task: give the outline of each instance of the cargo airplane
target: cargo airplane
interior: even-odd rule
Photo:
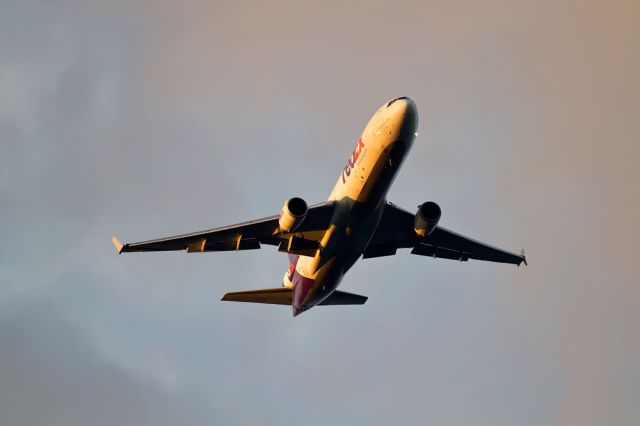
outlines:
[[[302,198],[294,197],[285,201],[279,215],[209,230],[130,244],[123,244],[113,237],[118,253],[183,250],[192,253],[259,249],[262,244],[278,246],[278,250],[288,254],[290,262],[280,287],[225,293],[221,300],[228,301],[291,305],[295,316],[317,305],[360,305],[366,303],[367,297],[336,290],[344,275],[360,257],[364,259],[394,255],[399,248],[411,248],[411,254],[462,261],[473,259],[519,265],[526,260],[524,253],[515,254],[466,237],[438,225],[442,211],[436,202],[429,201],[421,204],[415,215],[387,201],[386,195],[411,148],[417,133],[418,115],[414,101],[404,96],[387,102],[378,109],[366,126],[326,202],[310,206]]]

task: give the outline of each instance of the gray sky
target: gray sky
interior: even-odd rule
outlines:
[[[632,425],[640,423],[640,289],[637,278],[639,201],[640,7],[635,1],[349,2],[184,2],[130,1],[0,1],[0,300],[0,424],[33,425],[320,424]],[[182,253],[115,255],[110,236],[133,242],[275,214],[288,196],[299,195],[313,203],[325,200],[368,117],[389,97],[412,96],[420,111],[420,135],[388,198],[409,209],[429,199],[443,207],[442,225],[513,251],[525,247],[531,266],[523,268],[476,262],[460,263],[400,254],[394,257],[359,262],[343,281],[342,289],[370,296],[364,308],[317,307],[294,320],[289,308],[218,303],[224,291],[279,286],[288,260],[271,248],[256,252],[188,255]]]

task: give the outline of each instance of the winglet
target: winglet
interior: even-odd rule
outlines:
[[[112,238],[112,242],[117,250],[117,251],[119,255],[122,251],[124,247],[122,243],[114,236]]]
[[[525,254],[524,249],[521,249],[521,253],[522,261],[524,262],[525,266],[528,266],[527,260]]]

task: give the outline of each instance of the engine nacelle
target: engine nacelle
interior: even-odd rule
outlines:
[[[441,208],[434,202],[428,201],[419,206],[419,207],[414,220],[414,229],[417,235],[421,237],[429,235],[436,227],[441,216]]]
[[[300,226],[306,215],[308,210],[307,203],[302,198],[294,197],[293,198],[286,200],[280,214],[279,220],[278,222],[280,230],[286,232],[292,232]]]

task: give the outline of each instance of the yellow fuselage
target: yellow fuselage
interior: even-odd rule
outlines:
[[[416,106],[409,98],[398,98],[383,105],[370,119],[357,143],[355,148],[332,191],[327,200],[336,203],[331,224],[320,242],[320,247],[314,257],[300,256],[294,264],[295,270],[289,285],[293,287],[293,303],[294,315],[304,311],[321,302],[335,290],[344,274],[360,256],[369,242],[377,227],[384,207],[386,194],[414,140],[418,122]]]

